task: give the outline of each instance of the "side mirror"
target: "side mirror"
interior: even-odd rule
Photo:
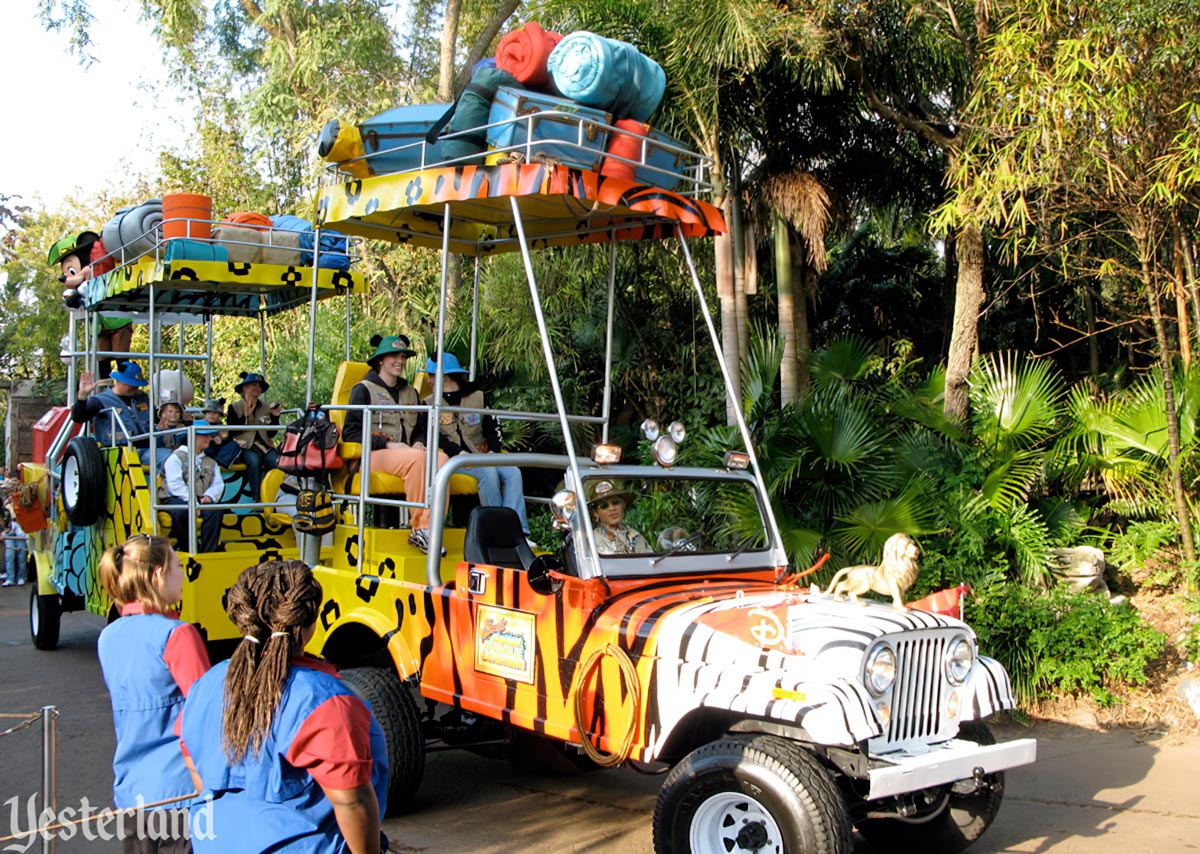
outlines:
[[[576,512],[577,500],[575,493],[568,490],[560,490],[553,495],[550,502],[550,509],[554,518],[553,527],[560,531],[569,531]]]
[[[538,594],[547,596],[557,594],[563,585],[563,581],[552,576],[550,571],[561,571],[562,563],[555,555],[543,554],[536,557],[529,567],[526,574],[531,588]]]

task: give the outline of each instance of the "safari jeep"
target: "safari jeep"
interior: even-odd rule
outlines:
[[[652,818],[657,852],[850,852],[851,827],[882,843],[933,852],[958,852],[984,833],[1001,806],[1005,770],[1035,760],[1033,739],[996,744],[984,719],[1014,705],[1009,679],[999,663],[980,654],[974,632],[958,619],[887,605],[839,601],[800,584],[788,561],[745,420],[735,412],[741,442],[715,470],[674,466],[684,426],[644,424],[657,464],[626,465],[608,441],[608,413],[567,412],[536,276],[535,249],[604,242],[611,246],[608,292],[607,364],[611,364],[617,243],[677,237],[681,270],[686,267],[730,397],[736,398],[688,241],[724,231],[722,213],[704,201],[706,160],[681,148],[683,174],[658,187],[648,164],[629,181],[537,156],[429,165],[424,149],[409,156],[411,170],[352,178],[340,173],[318,192],[318,221],[343,233],[441,250],[444,266],[453,253],[476,258],[476,301],[489,255],[521,252],[555,412],[504,413],[432,404],[429,425],[460,410],[559,423],[565,454],[461,454],[433,472],[428,507],[444,508],[465,465],[551,469],[563,485],[549,500],[561,541],[530,551],[513,510],[476,507],[463,530],[445,526],[434,512],[428,557],[407,546],[407,531],[369,525],[371,504],[408,504],[372,480],[369,448],[353,447],[343,457],[360,456],[362,469],[334,485],[344,515],[316,568],[327,597],[311,648],[340,666],[344,678],[369,700],[388,737],[391,809],[405,809],[422,779],[425,750],[432,746],[548,753],[586,767],[639,763],[669,768]],[[587,498],[615,488],[629,496],[626,523],[643,535],[634,554],[602,554]],[[444,273],[434,364],[445,350],[448,276]],[[575,450],[580,424],[600,432],[591,458]],[[329,411],[336,421],[348,409],[346,389],[338,387]],[[441,372],[427,379],[441,402]],[[546,120],[589,122],[557,113]],[[366,431],[375,408],[362,406]]]

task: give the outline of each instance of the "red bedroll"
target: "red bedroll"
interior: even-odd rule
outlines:
[[[608,140],[605,158],[600,171],[603,176],[634,181],[636,164],[641,159],[643,142],[649,131],[649,126],[645,123],[630,119],[621,119],[614,122],[614,126],[627,133],[613,133]],[[618,157],[635,162],[629,163],[616,159]]]
[[[509,32],[500,40],[496,54],[497,67],[509,73],[524,85],[537,88],[547,87],[550,82],[550,75],[547,69],[547,60],[551,51],[564,38],[561,34],[546,31],[534,21],[529,21],[521,28]]]

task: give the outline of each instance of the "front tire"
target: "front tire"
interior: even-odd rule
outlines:
[[[106,479],[104,459],[95,441],[87,436],[77,436],[70,441],[63,457],[62,467],[61,494],[64,508],[69,520],[77,526],[93,525],[103,514],[106,504]]]
[[[425,762],[424,743],[418,708],[409,689],[391,668],[362,667],[342,670],[339,677],[360,697],[368,703],[383,732],[387,744],[388,760],[388,781],[387,816],[397,815],[407,810],[421,783]]]
[[[892,852],[919,851],[923,854],[959,854],[985,833],[1001,807],[1005,783],[1004,772],[985,775],[983,787],[970,794],[956,794],[949,788],[944,796],[949,800],[940,814],[925,823],[912,823],[896,819],[872,819],[859,822],[856,829],[878,850]],[[983,745],[994,745],[997,741],[985,723],[971,720],[960,727],[959,738]]]
[[[31,591],[30,610],[30,624],[31,638],[35,647],[40,650],[54,650],[57,646],[59,639],[62,609],[59,595],[41,595],[38,591],[38,583],[35,578]]]
[[[812,755],[794,743],[772,736],[737,736],[707,744],[689,754],[667,776],[659,795],[654,814],[653,834],[656,854],[733,854],[740,852],[763,854],[850,854],[851,838],[844,800],[827,770]]]

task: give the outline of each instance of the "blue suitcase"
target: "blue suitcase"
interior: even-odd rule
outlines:
[[[694,161],[695,157],[689,158],[677,149],[686,150],[685,146],[677,140],[658,130],[650,129],[648,136],[649,142],[645,143],[645,165],[636,167],[635,174],[638,181],[669,190],[674,190],[678,184],[684,169],[690,159]],[[663,147],[672,145],[673,149]]]
[[[424,142],[427,134],[449,108],[451,104],[431,104],[394,107],[359,124],[368,165],[374,174],[397,173],[421,169],[423,156],[425,168],[444,159],[437,143],[430,145]]]
[[[500,86],[496,92],[490,113],[487,138],[489,147],[502,153],[520,152],[528,159],[543,157],[561,162],[573,167],[597,171],[604,157],[611,117],[609,113],[562,98],[509,86]]]

